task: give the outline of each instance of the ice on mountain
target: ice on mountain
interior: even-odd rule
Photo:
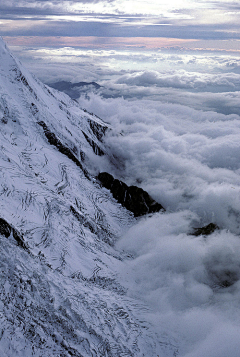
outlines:
[[[98,171],[99,154],[106,157],[111,154],[101,141],[108,125],[99,118],[83,109],[66,95],[44,85],[30,74],[10,53],[2,39],[0,39],[0,212],[1,222],[8,226],[16,240],[16,231],[29,249],[24,249],[0,230],[1,257],[0,262],[0,356],[14,357],[19,356],[82,356],[86,357],[93,356],[155,356],[157,351],[163,350],[164,356],[172,356],[176,349],[174,343],[170,343],[168,337],[164,336],[159,340],[151,329],[151,326],[138,318],[140,311],[144,312],[145,307],[141,302],[127,296],[119,275],[123,263],[123,255],[113,248],[113,243],[132,225],[133,217],[113,199],[110,193],[103,189],[95,179],[92,173]]]

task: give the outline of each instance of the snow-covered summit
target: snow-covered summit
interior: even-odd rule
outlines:
[[[124,263],[120,254],[113,247],[115,240],[130,226],[133,219],[129,213],[112,199],[111,194],[98,183],[94,177],[100,167],[106,163],[110,155],[105,147],[102,139],[108,126],[102,120],[80,108],[77,103],[64,94],[49,88],[33,77],[9,51],[0,37],[0,243],[1,247],[0,272],[0,355],[4,357],[27,356],[117,356],[155,356],[158,344],[149,326],[137,320],[137,311],[143,307],[126,296],[126,292],[119,281],[118,272]],[[173,356],[174,346],[166,348],[165,355]],[[161,346],[165,346],[162,339]]]

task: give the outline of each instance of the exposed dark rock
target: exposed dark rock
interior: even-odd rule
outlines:
[[[37,107],[34,103],[31,103],[31,107],[30,108],[32,112],[33,115],[36,115],[39,111]]]
[[[96,233],[96,230],[93,224],[90,224],[92,223],[88,221],[84,215],[82,215],[78,212],[76,210],[73,206],[70,206],[70,210],[80,223],[81,224],[88,228],[92,233]]]
[[[99,156],[103,156],[104,154],[103,150],[90,138],[88,136],[83,130],[82,132],[88,143],[89,143],[93,150],[95,154]]]
[[[7,117],[4,115],[2,119],[1,118],[1,122],[4,124],[7,124],[8,122],[8,117]]]
[[[105,172],[99,173],[98,178],[101,182],[104,187],[110,190],[114,198],[126,208],[130,211],[133,212],[135,217],[138,217],[146,214],[153,213],[161,211],[165,211],[162,205],[158,203],[150,197],[148,193],[142,189],[138,187],[134,186],[128,186],[123,182],[114,178],[113,176]]]
[[[83,168],[83,166],[81,163],[72,152],[68,147],[64,146],[54,133],[50,131],[46,124],[42,121],[41,120],[38,124],[43,127],[44,133],[49,143],[57,148],[59,152],[60,152],[65,155],[71,160],[79,167],[80,167],[83,172],[85,176],[85,177],[89,179],[89,176],[87,170]]]
[[[101,182],[104,187],[110,190],[114,181],[114,177],[111,175],[105,172],[101,172],[103,173],[99,173],[98,178]]]
[[[38,99],[38,98],[36,94],[29,84],[26,78],[23,74],[19,69],[20,68],[13,68],[13,72],[17,73],[16,74],[16,79],[18,82],[22,82],[28,89],[33,96],[34,94],[35,99],[39,100]]]
[[[106,132],[108,128],[108,126],[103,126],[94,121],[90,120],[89,121],[90,127],[93,133],[97,138],[100,142],[101,141]]]
[[[213,279],[216,287],[227,288],[233,285],[239,280],[239,276],[236,271],[225,270],[220,273],[222,274],[214,272],[215,274],[216,275],[211,274],[213,275]]]
[[[24,239],[22,235],[4,219],[0,218],[0,234],[4,235],[7,238],[9,238],[11,234],[16,241],[18,245],[27,250],[29,250],[28,249],[24,241]]]
[[[95,221],[95,222],[91,220],[82,214],[80,213],[71,205],[70,208],[71,213],[73,214],[80,224],[89,229],[91,233],[95,234],[97,237],[105,242],[110,245],[112,245],[112,238],[107,229],[102,225]]]
[[[212,223],[209,224],[203,227],[199,228],[194,228],[194,232],[193,232],[190,234],[196,236],[203,235],[209,235],[213,233],[215,231],[219,229],[219,228],[216,224]]]

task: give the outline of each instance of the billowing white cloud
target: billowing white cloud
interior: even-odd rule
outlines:
[[[225,53],[216,55],[209,53],[205,54],[200,52],[193,54],[179,51],[171,54],[163,51],[125,50],[96,50],[80,48],[66,47],[62,48],[46,47],[46,42],[42,40],[42,49],[21,47],[11,47],[17,54],[30,70],[48,84],[62,80],[73,82],[85,81],[89,82],[94,81],[103,86],[99,91],[104,97],[145,98],[163,102],[182,104],[196,109],[211,110],[226,114],[236,113],[240,114],[239,92],[240,88],[239,80],[240,70],[240,61],[238,56]],[[87,45],[89,38],[83,39],[82,43]]]
[[[129,295],[146,301],[149,306],[148,318],[158,334],[170,341],[181,357],[200,357],[204,356],[224,357],[230,353],[232,357],[238,357],[239,352],[240,314],[239,296],[240,290],[240,238],[240,115],[225,115],[210,111],[195,110],[187,106],[148,100],[103,99],[96,95],[91,95],[89,99],[80,98],[81,105],[103,117],[112,124],[113,129],[106,141],[117,158],[122,169],[105,167],[116,176],[130,184],[140,185],[168,210],[166,212],[139,219],[134,227],[127,231],[117,245],[118,248],[132,254],[133,258],[127,260],[127,266],[121,271]],[[216,223],[221,229],[208,236],[196,237],[190,234],[194,228],[206,225],[211,222]]]
[[[116,155],[121,158],[125,166],[123,177],[133,184],[140,182],[160,202],[171,210],[184,209],[188,208],[200,215],[203,222],[211,220],[213,216],[215,221],[220,225],[236,231],[239,225],[237,216],[235,212],[240,211],[240,202],[238,198],[240,193],[240,182],[238,173],[240,169],[239,115],[225,115],[210,111],[204,112],[180,105],[157,102],[149,100],[143,100],[127,101],[123,99],[114,99],[104,100],[97,96],[93,95],[90,100],[80,99],[81,105],[94,112],[112,123],[116,131],[126,134],[121,136],[110,135],[107,141]]]
[[[189,211],[179,213],[174,213],[166,215],[156,215],[146,220],[141,221],[125,235],[118,245],[120,249],[131,251],[135,256],[134,260],[129,260],[128,265],[123,273],[130,295],[143,297],[150,304],[149,319],[160,335],[171,336],[172,342],[178,349],[179,356],[186,357],[202,357],[203,355],[217,357],[225,357],[230,352],[232,357],[238,357],[239,343],[240,322],[238,317],[239,309],[238,297],[240,285],[238,281],[240,274],[240,266],[239,261],[240,245],[238,237],[226,231],[219,232],[207,237],[196,237],[185,235],[192,217]],[[228,284],[235,282],[234,287],[222,287]]]
[[[209,86],[219,87],[223,86],[225,87],[229,87],[233,89],[240,89],[240,75],[234,73],[214,74],[210,74],[195,72],[188,72],[184,70],[179,71],[172,71],[168,72],[160,73],[156,71],[146,71],[138,73],[127,74],[119,78],[117,81],[118,84],[124,84],[142,86],[149,86],[168,87],[196,89],[206,88]]]

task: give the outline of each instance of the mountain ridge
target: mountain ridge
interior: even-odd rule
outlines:
[[[2,228],[0,232],[1,257],[0,264],[0,351],[2,357],[29,356],[68,356],[84,357],[155,356],[157,352],[163,350],[165,356],[173,356],[176,350],[175,343],[165,336],[158,337],[143,319],[146,308],[142,302],[128,296],[119,276],[126,253],[118,251],[114,248],[114,243],[134,222],[134,217],[113,199],[111,193],[102,188],[95,175],[111,156],[102,139],[109,126],[96,116],[87,112],[66,95],[48,87],[32,76],[10,52],[0,37],[0,133],[1,137],[0,156],[0,213]],[[16,231],[25,243],[18,244]]]
[[[102,88],[102,86],[95,82],[85,82],[83,81],[74,83],[66,81],[57,81],[59,82],[48,83],[48,85],[52,88],[56,89],[65,93],[71,97],[73,99],[77,99],[80,97],[81,93],[85,93],[87,88],[88,91],[93,90],[97,90],[101,88]]]

